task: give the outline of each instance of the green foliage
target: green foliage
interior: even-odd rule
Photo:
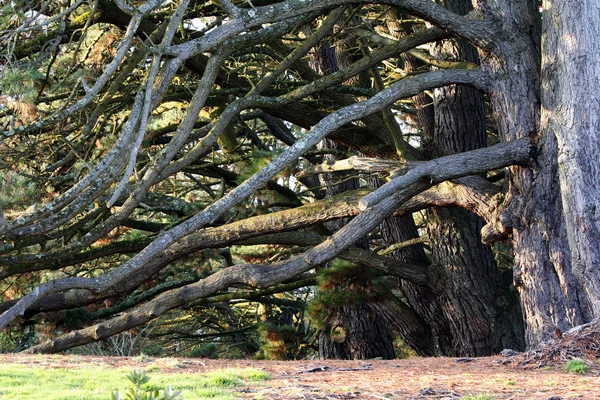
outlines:
[[[393,342],[395,357],[399,359],[403,359],[417,356],[417,353],[408,345],[401,339],[397,332],[393,332],[393,336],[394,338]]]
[[[0,332],[0,353],[7,353],[13,351],[17,346],[17,341],[12,336],[5,332]]]
[[[306,354],[308,345],[306,342],[304,328],[300,325],[296,326],[288,324],[284,325],[280,325],[269,322],[263,322],[258,325],[258,331],[260,336],[261,348],[257,354],[257,358],[275,360],[286,360],[303,358]]]
[[[129,389],[125,393],[125,397],[118,391],[113,392],[111,398],[114,400],[178,400],[180,392],[175,392],[169,387],[168,387],[162,391],[156,390],[149,392],[145,391],[142,387],[147,384],[150,378],[144,370],[136,369],[127,376],[128,380],[133,383],[134,387]]]
[[[154,343],[144,347],[141,349],[141,353],[148,356],[161,356],[163,353],[163,348],[160,344],[156,344]]]
[[[493,395],[489,394],[471,394],[463,397],[461,398],[464,400],[495,400],[495,398]]]
[[[23,176],[10,171],[0,174],[0,208],[6,209],[15,208],[25,208],[39,199],[39,189],[34,182]]]
[[[268,151],[260,149],[252,148],[251,153],[251,157],[249,161],[245,163],[242,171],[240,171],[238,176],[236,180],[238,184],[240,184],[261,170],[273,160],[279,153],[272,151]]]
[[[37,90],[36,86],[43,77],[43,75],[34,69],[30,69],[22,70],[14,68],[10,68],[3,71],[0,80],[1,92],[5,95],[19,98],[22,100],[26,100],[31,98],[37,94]]]
[[[589,366],[584,360],[580,359],[573,359],[571,360],[570,360],[565,364],[564,369],[567,372],[571,372],[579,374],[584,374],[588,372],[589,368]]]
[[[213,343],[205,343],[207,344],[202,344],[194,347],[188,354],[189,357],[198,358],[217,358],[218,354],[218,347]]]
[[[370,269],[353,264],[345,261],[335,260],[329,268],[321,269],[318,281],[318,292],[308,306],[307,310],[309,316],[318,329],[325,331],[329,322],[334,316],[340,307],[345,306],[354,306],[366,303],[375,299],[380,295],[375,290],[377,282],[376,276]]]

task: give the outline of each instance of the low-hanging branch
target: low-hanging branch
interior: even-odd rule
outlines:
[[[27,315],[33,315],[41,311],[48,312],[81,307],[111,298],[121,297],[132,291],[144,281],[171,263],[201,249],[225,247],[234,244],[240,245],[275,244],[302,246],[313,246],[323,242],[324,237],[303,232],[297,233],[291,231],[334,219],[352,217],[359,214],[358,202],[363,195],[371,193],[371,189],[361,189],[350,191],[300,207],[257,216],[244,220],[195,232],[176,243],[168,250],[158,255],[145,266],[145,274],[137,274],[121,284],[96,294],[91,294],[86,290],[73,290],[67,293],[57,293],[37,302],[28,310]],[[442,183],[414,197],[399,207],[395,212],[399,214],[406,214],[434,206],[438,207],[457,206],[467,209],[481,216],[489,225],[495,221],[495,216],[502,197],[497,186],[491,184],[479,176],[470,176]],[[151,239],[137,239],[128,241],[116,242],[44,265],[11,259],[0,272],[5,277],[45,269],[55,269],[116,254],[131,254],[140,251],[150,243]],[[369,251],[352,248],[338,256],[349,261],[364,263],[387,274],[396,275],[417,284],[422,283],[425,278],[420,268],[404,265],[388,257],[380,260]],[[19,300],[12,300],[0,304],[0,312],[5,312]],[[508,234],[508,230],[503,228],[502,232]]]
[[[394,160],[389,160],[367,157],[351,156],[349,158],[337,161],[327,161],[320,164],[311,166],[303,170],[296,174],[296,178],[303,178],[318,174],[329,173],[343,171],[358,170],[368,172],[383,172],[391,176],[399,174],[404,169],[416,165],[416,163],[410,162],[402,162]]]
[[[423,164],[401,177],[405,186],[395,185],[399,190],[393,194],[382,197],[380,201],[364,211],[325,241],[302,254],[282,262],[266,265],[244,264],[225,268],[198,282],[166,293],[126,314],[78,331],[74,331],[40,345],[30,348],[28,352],[57,352],[105,338],[128,329],[145,324],[173,309],[226,289],[232,286],[241,284],[256,288],[266,288],[286,281],[334,258],[377,226],[399,206],[417,194],[444,180],[476,174],[489,170],[517,164],[527,164],[532,154],[533,146],[527,138],[468,152],[443,157]]]
[[[51,294],[72,289],[85,289],[95,293],[101,292],[133,277],[161,252],[167,249],[179,240],[213,222],[234,206],[247,198],[263,186],[277,174],[300,157],[310,148],[315,145],[329,134],[345,124],[365,117],[381,110],[400,99],[414,95],[428,89],[455,83],[474,85],[483,89],[489,85],[490,77],[486,72],[478,70],[442,70],[419,75],[396,82],[369,99],[340,109],[324,118],[305,135],[256,174],[196,215],[160,235],[143,250],[124,264],[98,277],[92,278],[75,277],[53,280],[40,285],[25,296],[10,309],[0,315],[0,330],[26,311],[32,304]],[[257,102],[274,103],[273,99],[252,96],[234,101],[225,111],[224,115],[234,109],[244,109]],[[134,197],[129,199],[134,203],[142,200]],[[227,119],[222,115],[217,126]],[[152,180],[144,180],[143,184],[148,184]]]

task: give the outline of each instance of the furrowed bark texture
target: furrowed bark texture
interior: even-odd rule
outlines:
[[[366,359],[378,357],[385,359],[393,359],[395,355],[391,336],[385,319],[380,318],[370,304],[365,303],[350,305],[342,305],[332,310],[332,318],[327,323],[327,330],[320,333],[318,339],[319,357],[325,359]],[[323,175],[322,179],[327,186],[326,193],[327,197],[348,191],[357,189],[360,185],[357,178],[348,179],[348,172],[337,172]],[[334,232],[340,229],[348,222],[347,218],[326,223],[327,228]],[[322,143],[322,147],[328,149],[339,149],[337,145],[326,138]],[[357,244],[361,248],[369,248],[368,241],[362,237]],[[344,286],[344,282],[339,282],[340,287],[334,288],[338,290],[353,290]],[[334,161],[336,157],[327,154],[324,161]],[[334,335],[336,328],[342,330],[344,335]]]
[[[257,288],[265,288],[284,282],[334,258],[376,227],[399,206],[436,183],[466,175],[473,175],[516,163],[526,163],[529,159],[532,149],[527,139],[516,141],[460,154],[443,157],[426,163],[394,181],[393,187],[398,187],[402,189],[384,198],[355,218],[325,241],[302,254],[284,262],[266,265],[236,265],[218,271],[203,280],[179,289],[175,289],[161,295],[131,312],[82,330],[72,332],[29,349],[28,352],[58,352],[105,338],[112,335],[146,323],[162,315],[172,309],[215,293],[236,284],[242,284]]]
[[[404,280],[398,280],[398,284],[403,293],[409,305],[405,305],[401,300],[380,302],[377,306],[382,316],[388,319],[390,323],[398,332],[401,338],[419,354],[425,356],[443,355],[452,352],[452,346],[449,334],[449,326],[434,292],[429,285],[415,285],[411,282]],[[389,217],[379,226],[385,243],[387,246],[420,237],[412,215]],[[424,91],[413,97],[417,113],[417,121],[420,125],[423,133],[424,148],[428,147],[433,136],[434,118],[434,111],[432,98]],[[391,253],[397,260],[427,267],[430,263],[420,242]],[[395,38],[399,38],[406,34],[399,21],[409,16],[396,7],[386,13],[388,33]],[[432,336],[429,340],[414,340],[414,329],[409,328],[404,320],[407,313],[414,313],[423,326],[419,329]],[[415,71],[424,66],[423,62],[406,53],[401,56],[407,71]]]
[[[503,16],[498,22],[496,57],[486,57],[486,66],[495,72],[498,78],[490,94],[498,128],[503,140],[509,141],[518,138],[529,137],[537,146],[539,153],[532,168],[509,168],[508,175],[510,185],[506,203],[511,219],[514,254],[513,278],[520,295],[525,327],[526,345],[533,348],[541,342],[554,336],[554,328],[565,330],[585,322],[590,316],[588,306],[581,300],[577,291],[580,285],[573,273],[560,192],[559,176],[556,162],[558,151],[558,145],[554,131],[540,131],[540,82],[539,78],[540,64],[540,15],[537,1],[527,1],[497,0],[493,2],[476,1],[477,5],[486,13]],[[554,49],[544,49],[548,57],[555,57]]]
[[[363,360],[377,358],[394,359],[394,350],[390,333],[386,320],[380,317],[375,308],[370,303],[353,306],[341,306],[336,313],[336,320],[329,322],[334,324],[332,333],[325,333],[319,336],[319,357],[325,359],[359,359]]]
[[[598,317],[600,312],[600,168],[598,161],[600,150],[600,61],[597,56],[600,49],[600,25],[600,3],[587,0],[575,2],[561,0],[544,2],[542,49],[542,103],[541,130],[545,136],[555,136],[557,141],[557,156],[561,198],[572,271],[583,291],[582,295],[591,311],[592,317]]]
[[[394,359],[394,353],[392,339],[386,321],[380,318],[367,302],[351,305],[342,305],[332,310],[333,319],[327,322],[327,329],[318,336],[319,358],[354,359],[365,359],[379,357],[386,359]],[[331,74],[346,66],[350,61],[347,51],[348,44],[332,47],[329,42],[323,42],[314,60],[314,68],[321,71],[323,75]],[[326,197],[360,188],[359,178],[349,178],[348,172],[335,172],[321,176],[326,188]],[[342,150],[349,150],[328,139],[324,139],[320,145],[323,149]],[[347,223],[349,219],[340,219],[326,224],[327,228],[333,232],[337,231]],[[365,237],[359,239],[356,245],[361,248],[369,249],[368,241]],[[334,283],[334,290],[353,290],[342,282],[338,288]],[[332,328],[337,327],[345,333],[340,336],[333,336]],[[335,162],[335,155],[325,155],[325,162]],[[371,125],[380,123],[372,115],[367,121]],[[353,100],[337,96],[337,102],[345,103]],[[351,40],[355,46],[355,40]],[[379,132],[383,129],[375,129]]]
[[[509,289],[510,282],[506,282],[497,267],[490,247],[482,243],[480,232],[484,224],[481,218],[463,209],[451,207],[442,209],[434,208],[427,213],[427,227],[432,251],[431,282],[447,321],[452,343],[452,355],[463,356],[484,356],[500,352],[504,348],[522,349],[524,345],[524,335],[517,298]],[[483,94],[473,88],[462,85],[452,85],[434,89],[435,125],[431,151],[435,154],[451,154],[486,147],[487,140]],[[465,61],[480,64],[476,49],[463,40],[455,39],[444,42],[437,50],[444,60]],[[448,9],[462,15],[471,11],[471,2],[463,0],[447,0],[443,3]]]

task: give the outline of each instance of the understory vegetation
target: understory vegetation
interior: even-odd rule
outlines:
[[[150,365],[146,370],[150,372],[136,370],[99,368],[69,369],[14,365],[0,365],[0,397],[28,400],[44,399],[49,400],[71,400],[75,399],[98,400],[108,400],[112,398],[127,399],[150,399],[153,395],[155,400],[166,398],[165,393],[172,395],[168,399],[180,399],[190,400],[203,399],[228,400],[236,398],[233,391],[237,387],[270,379],[269,375],[261,371],[249,369],[230,369],[201,374],[182,373],[172,374],[155,371]],[[134,397],[128,397],[131,393],[135,393]],[[176,396],[172,396],[177,392],[181,392]],[[173,360],[174,365],[178,361]]]
[[[589,54],[600,54],[599,7],[591,1],[481,0],[16,0],[0,2],[0,352],[284,359],[390,359],[407,355],[473,357],[533,348],[600,316],[600,208],[598,118],[600,61]]]

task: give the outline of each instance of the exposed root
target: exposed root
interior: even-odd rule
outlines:
[[[562,365],[572,359],[581,359],[593,364],[597,365],[596,360],[600,359],[600,319],[594,319],[593,321],[573,328],[561,335],[562,337],[542,343],[537,349],[529,351],[521,356],[523,359],[516,365],[526,368],[542,368],[546,366]]]

